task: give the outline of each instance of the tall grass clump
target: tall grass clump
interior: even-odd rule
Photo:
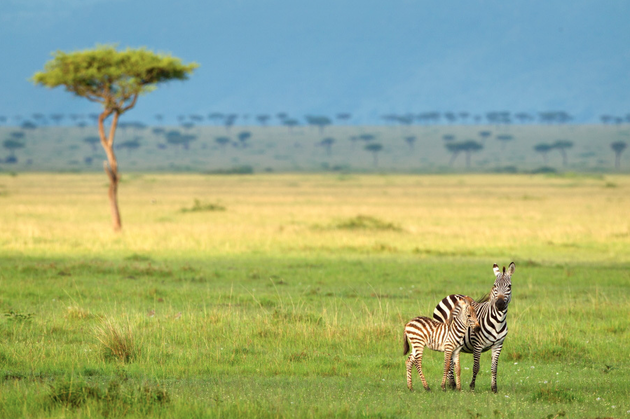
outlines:
[[[363,215],[357,215],[357,216],[338,222],[333,228],[344,230],[360,230],[387,231],[385,230],[394,231],[402,231],[401,227],[393,223],[384,221],[376,217]]]
[[[130,362],[136,357],[138,350],[135,343],[134,334],[130,324],[120,325],[111,319],[105,319],[100,326],[96,326],[94,329],[95,338],[99,341],[102,353],[105,359],[114,359],[124,363]]]

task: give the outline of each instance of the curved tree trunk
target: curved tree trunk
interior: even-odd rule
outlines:
[[[113,142],[119,116],[119,113],[111,110],[106,110],[99,115],[99,132],[102,145],[106,153],[108,160],[104,162],[104,169],[110,181],[108,193],[111,214],[114,231],[120,231],[122,228],[120,213],[118,205],[117,193],[119,180],[117,161],[113,148]],[[105,135],[104,122],[107,117],[114,113],[108,136]]]

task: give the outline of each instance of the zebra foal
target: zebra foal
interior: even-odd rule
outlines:
[[[479,364],[481,353],[488,350],[492,350],[491,383],[492,392],[497,393],[497,379],[498,361],[504,341],[508,333],[507,320],[508,306],[511,300],[511,277],[515,270],[515,265],[513,261],[507,269],[500,270],[497,264],[492,265],[495,276],[495,282],[489,294],[478,302],[473,301],[473,306],[481,327],[477,331],[469,327],[465,333],[463,346],[460,352],[467,353],[472,353],[474,358],[473,369],[473,376],[470,385],[471,390],[475,389],[476,378],[480,368]],[[457,306],[459,301],[466,298],[467,302],[470,297],[458,294],[446,296],[436,307],[432,316],[436,321],[444,323],[448,321],[450,314]],[[454,386],[452,365],[448,375],[450,387]]]
[[[468,296],[457,300],[445,322],[439,322],[427,317],[418,317],[408,322],[404,329],[404,355],[408,353],[411,345],[411,352],[406,362],[407,384],[409,390],[413,390],[412,383],[412,368],[415,364],[425,389],[430,390],[422,370],[422,357],[425,346],[436,351],[444,352],[445,356],[443,377],[441,386],[444,391],[448,372],[452,360],[455,367],[457,389],[461,391],[459,353],[464,342],[464,334],[469,327],[475,329],[480,327],[473,306],[474,301]]]

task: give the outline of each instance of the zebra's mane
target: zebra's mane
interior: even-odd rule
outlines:
[[[479,305],[480,304],[484,303],[490,300],[490,293],[487,293],[484,295],[476,301]]]

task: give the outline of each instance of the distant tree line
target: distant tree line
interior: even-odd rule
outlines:
[[[475,114],[465,111],[456,112],[448,111],[431,111],[419,113],[386,114],[379,117],[384,123],[404,126],[442,124],[451,125],[455,124],[496,125],[525,124],[565,124],[574,122],[574,117],[565,111],[521,112],[497,111]],[[273,124],[287,127],[291,131],[295,126],[303,125],[315,127],[323,134],[325,127],[335,123],[340,124],[347,124],[351,122],[353,115],[347,112],[340,112],[332,116],[308,114],[301,117],[291,117],[287,112],[269,113],[261,113],[256,115],[232,113],[213,112],[206,115],[200,114],[176,115],[177,123],[183,127],[191,128],[197,125],[209,124],[214,125],[223,125],[229,133],[233,125],[248,125],[257,124],[261,126],[266,126]],[[55,113],[48,115],[41,113],[34,113],[28,117],[17,115],[12,116],[0,115],[0,124],[14,126],[20,126],[27,129],[34,129],[40,126],[51,126],[72,125],[82,127],[97,124],[99,115],[95,113],[83,114],[69,114]],[[602,124],[613,125],[630,124],[630,113],[623,116],[606,114],[600,115],[599,120]],[[165,120],[165,114],[154,114],[157,125],[163,125]],[[146,125],[140,122],[120,122],[127,125],[141,127]]]

